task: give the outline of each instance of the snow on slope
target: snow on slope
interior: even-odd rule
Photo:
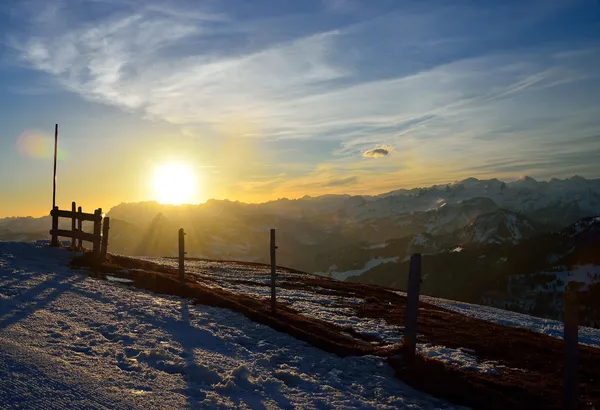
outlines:
[[[482,362],[467,349],[453,349],[442,346],[434,346],[428,343],[426,344],[417,343],[417,351],[428,358],[438,360],[460,369],[467,370],[476,371],[493,375],[499,375],[495,367],[499,367],[498,363]]]
[[[350,277],[354,276],[358,276],[371,269],[381,264],[387,263],[396,262],[398,258],[396,256],[391,258],[375,258],[368,261],[363,268],[359,269],[339,272],[334,270],[327,272],[315,272],[316,275],[324,276],[328,277],[330,274],[332,278],[338,280],[345,280]]]
[[[476,305],[463,302],[442,299],[426,296],[421,296],[422,301],[428,303],[468,316],[507,326],[527,329],[553,337],[558,338],[562,338],[563,334],[563,323],[559,321],[531,316],[519,313],[486,306]],[[600,348],[600,329],[579,326],[579,343],[594,347]],[[406,295],[402,291],[396,293]]]
[[[453,408],[449,404],[416,391],[397,380],[384,360],[374,357],[339,358],[265,326],[252,322],[241,315],[224,309],[192,305],[185,300],[128,289],[117,282],[95,280],[65,267],[71,254],[66,251],[32,244],[0,242],[0,359],[0,401],[5,408],[186,408],[383,408]]]
[[[375,319],[356,316],[356,310],[347,308],[348,304],[357,305],[365,303],[363,299],[356,297],[344,297],[321,294],[317,292],[298,289],[277,288],[277,299],[286,303],[300,314],[319,319],[340,326],[350,326],[354,331],[366,335],[373,336],[386,343],[392,344],[401,342],[403,331],[403,327],[388,324],[384,319]],[[185,261],[186,272],[195,276],[197,280],[208,286],[211,282],[228,291],[252,296],[266,298],[270,298],[270,287],[261,286],[270,282],[270,267],[262,265],[250,266],[237,266],[233,263],[214,261],[192,261]],[[421,353],[459,368],[491,374],[498,374],[495,370],[498,364],[481,361],[476,357],[461,350],[453,349],[443,346],[434,346],[419,343],[417,347]],[[278,283],[291,283],[307,275],[278,270]],[[140,258],[167,266],[176,267],[178,262],[172,259],[160,258]]]
[[[573,282],[581,284],[581,290],[588,291],[590,285],[600,283],[600,266],[589,264],[578,266],[570,270],[543,271],[536,274],[536,277],[542,276],[548,278],[547,282],[543,284],[537,283],[529,283],[526,281],[530,275],[513,275],[509,279],[510,286],[514,286],[513,281],[519,286],[521,292],[535,292],[536,294],[549,292],[564,292],[568,284]]]
[[[396,326],[391,326],[382,319],[358,318],[352,309],[347,308],[347,304],[358,305],[365,302],[361,299],[356,297],[352,298],[322,294],[300,289],[277,288],[277,299],[285,303],[302,315],[315,318],[342,326],[350,326],[359,333],[377,337],[391,344],[401,342],[403,328]],[[205,261],[197,261],[191,260],[185,262],[186,273],[192,274],[201,282],[207,286],[215,285],[228,291],[255,297],[270,298],[271,293],[270,288],[262,285],[270,284],[270,268],[263,265],[249,266],[243,266],[243,270],[227,262]],[[279,284],[296,282],[293,280],[305,275],[280,270],[277,275]],[[139,258],[167,266],[178,267],[178,261],[164,258],[145,258]]]
[[[519,242],[526,237],[533,236],[537,231],[528,220],[522,216],[516,213],[501,209],[490,214],[480,215],[470,224],[464,228],[465,241],[472,243],[515,243]]]

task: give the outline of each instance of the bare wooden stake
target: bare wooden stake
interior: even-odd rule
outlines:
[[[82,207],[80,206],[79,205],[77,212],[78,212],[77,219],[77,229],[79,233],[83,232],[82,226],[83,222],[81,218],[82,211]],[[83,245],[81,237],[78,239],[78,243],[77,245],[79,250],[83,249]]]
[[[404,339],[406,347],[406,359],[407,363],[412,363],[414,360],[416,348],[416,343],[418,316],[418,309],[420,292],[421,274],[421,265],[422,259],[421,254],[417,253],[411,256],[407,296],[407,303],[405,315],[405,335]]]
[[[276,250],[277,248],[275,238],[275,229],[270,229],[270,247],[271,269],[271,310],[274,315],[276,312]]]
[[[93,242],[93,252],[94,258],[100,259],[100,241],[101,229],[102,209],[100,208],[95,210],[94,214],[98,219],[94,221],[93,235],[99,240]]]
[[[101,253],[101,262],[102,262],[106,261],[108,244],[109,235],[110,223],[110,218],[106,216],[103,220],[102,232]]]
[[[186,282],[185,281],[185,266],[184,264],[186,251],[185,253],[185,244],[184,239],[185,233],[182,227],[179,231],[179,278],[182,283]]]
[[[72,212],[71,225],[71,229],[74,233],[76,230],[76,203],[74,202],[72,202]],[[76,240],[75,237],[73,237],[71,243],[71,247],[74,248],[75,248],[76,244]]]
[[[579,352],[578,335],[579,309],[577,293],[575,290],[569,289],[565,291],[564,310],[564,340],[565,352],[564,375],[564,410],[574,410],[578,408],[578,383]]]

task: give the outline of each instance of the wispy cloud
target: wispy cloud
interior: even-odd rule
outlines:
[[[46,6],[29,15],[23,32],[12,33],[13,45],[26,65],[51,76],[64,88],[90,100],[108,104],[208,134],[220,135],[234,123],[245,123],[244,129],[231,131],[245,137],[269,141],[310,140],[310,144],[327,144],[331,158],[318,161],[335,163],[339,159],[377,158],[397,168],[416,174],[436,163],[437,169],[485,171],[480,167],[497,159],[518,161],[524,167],[529,153],[542,143],[540,165],[558,152],[550,143],[593,135],[600,119],[600,104],[594,97],[599,91],[600,45],[588,42],[560,43],[531,43],[502,49],[498,44],[517,43],[517,31],[557,11],[543,2],[520,6],[523,12],[509,32],[505,23],[516,11],[503,5],[493,10],[459,7],[421,8],[402,10],[358,22],[348,20],[346,24],[307,24],[303,31],[290,27],[289,39],[268,41],[261,37],[261,25],[251,20],[241,22],[234,9],[205,9],[180,2],[180,8],[134,2],[120,8],[119,3],[105,0],[101,15],[56,27],[57,6]],[[323,189],[357,182],[337,173],[317,177],[308,171],[304,176]],[[351,10],[359,5],[353,1],[326,0],[321,5],[331,10]],[[268,174],[267,182],[257,180],[254,189],[274,189],[285,182]],[[467,32],[467,22],[488,27],[483,36]],[[594,141],[579,139],[582,150]],[[311,163],[306,169],[315,169],[319,163]],[[238,35],[250,27],[247,36]]]
[[[339,178],[333,179],[328,181],[321,186],[325,187],[336,187],[352,185],[358,183],[358,177],[354,176],[350,176],[352,177]]]
[[[186,42],[193,41],[203,46],[219,27],[214,27],[214,19],[204,20],[200,15],[195,21],[154,6],[125,15],[118,13],[98,22],[89,23],[57,35],[47,34],[16,39],[14,45],[21,53],[22,59],[35,68],[53,75],[67,89],[78,93],[86,98],[130,109],[139,109],[149,116],[181,124],[217,124],[226,122],[233,116],[246,116],[260,124],[269,125],[268,118],[278,116],[276,104],[309,95],[322,88],[324,83],[339,79],[345,75],[344,70],[328,62],[328,56],[338,33],[334,31],[316,34],[250,53],[229,55],[218,50],[196,48],[190,49]],[[178,56],[169,54],[182,45],[186,45]]]
[[[356,0],[321,0],[324,6],[327,11],[331,11],[337,13],[347,13],[356,11],[360,6],[360,1]]]

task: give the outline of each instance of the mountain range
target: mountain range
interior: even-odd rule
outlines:
[[[520,276],[541,275],[548,278],[549,271],[565,271],[564,259],[572,245],[564,238],[598,235],[594,229],[573,233],[582,224],[596,225],[595,219],[584,219],[600,215],[600,180],[576,176],[562,180],[537,181],[529,176],[511,182],[471,178],[443,185],[393,191],[377,195],[328,195],[290,200],[285,198],[260,204],[249,204],[224,200],[210,200],[203,204],[175,206],[149,202],[120,204],[107,212],[111,219],[109,251],[126,255],[173,256],[177,255],[177,230],[182,227],[186,232],[186,250],[191,257],[269,262],[269,228],[277,228],[278,264],[343,280],[362,281],[403,289],[406,262],[413,252],[424,253],[424,291],[431,295],[530,311],[532,302],[513,306],[522,295],[508,290],[516,287]],[[47,239],[50,217],[37,218],[0,218],[0,240],[26,240]],[[546,315],[557,315],[545,307]],[[585,286],[596,283],[590,278]]]

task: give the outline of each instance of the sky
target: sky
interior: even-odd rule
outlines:
[[[211,198],[252,202],[334,193],[367,194],[454,181],[467,177],[513,179],[526,175],[541,179],[577,176],[600,178],[600,5],[596,0],[460,1],[342,0],[158,0],[9,0],[0,4],[0,217],[48,214],[51,208],[54,124],[59,123],[57,205],[67,209],[74,200],[86,210],[107,209],[120,203],[163,199],[155,186],[156,170],[167,164],[183,164],[194,178],[180,189],[190,191],[186,202],[199,203]]]

